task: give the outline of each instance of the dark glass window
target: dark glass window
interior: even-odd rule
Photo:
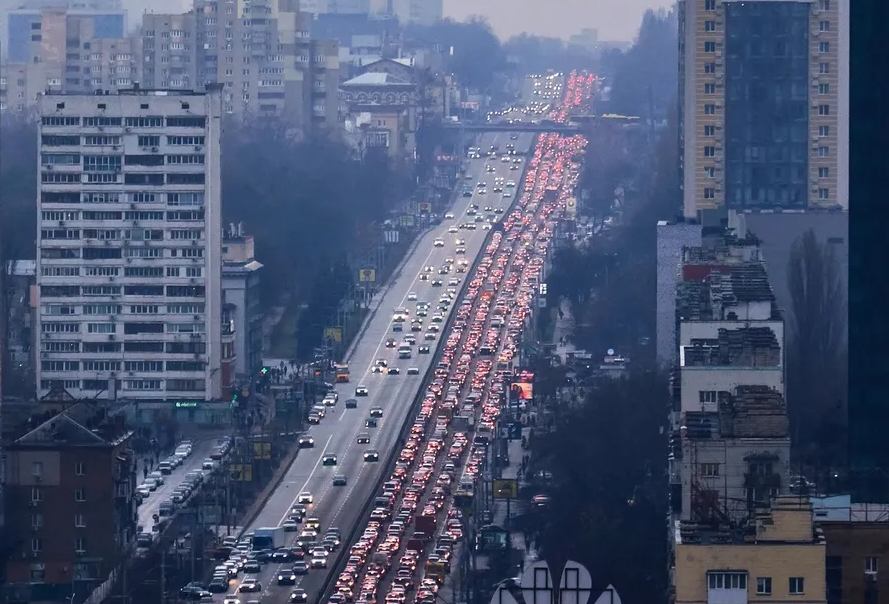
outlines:
[[[809,4],[788,2],[725,3],[726,42],[725,49],[726,81],[725,120],[726,204],[733,209],[781,208],[797,209],[806,207],[808,202],[808,154]]]

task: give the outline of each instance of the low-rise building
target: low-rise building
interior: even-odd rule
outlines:
[[[108,417],[104,407],[80,403],[49,419],[10,444],[5,451],[7,538],[12,551],[6,565],[9,600],[81,602],[118,567],[136,532],[136,510],[133,497],[136,485],[136,463],[132,448],[133,432],[123,422],[122,416]]]
[[[742,525],[715,525],[676,521],[675,526],[675,544],[673,600],[676,604],[746,604],[750,602],[793,602],[801,604],[826,604],[825,561],[827,548],[823,537],[814,525],[812,504],[808,500],[783,496],[774,499],[769,509],[758,514]]]
[[[417,87],[414,82],[389,73],[377,72],[366,72],[341,84],[342,97],[347,111],[347,118],[354,119],[361,114],[369,114],[369,119],[363,127],[363,140],[359,140],[359,151],[363,152],[375,148],[384,149],[391,159],[402,159],[412,154],[415,147],[416,119],[416,109],[419,98]]]
[[[262,343],[263,337],[262,326],[263,314],[261,308],[260,287],[260,272],[263,265],[254,258],[254,238],[243,234],[243,225],[231,225],[223,240],[223,273],[222,284],[225,309],[232,322],[234,354],[234,372],[236,376],[248,376],[262,367]]]

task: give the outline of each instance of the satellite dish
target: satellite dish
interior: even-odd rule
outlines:
[[[607,355],[610,356],[614,356],[615,352],[614,349],[609,348],[607,351]]]

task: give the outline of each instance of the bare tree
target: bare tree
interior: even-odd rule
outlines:
[[[847,333],[847,309],[845,281],[839,259],[834,249],[827,242],[819,242],[813,230],[809,230],[793,243],[788,264],[788,283],[791,299],[787,356],[789,410],[793,427],[796,444],[805,461],[818,464],[836,458],[842,448],[842,411],[845,401],[845,368]]]

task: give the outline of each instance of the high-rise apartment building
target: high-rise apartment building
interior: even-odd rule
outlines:
[[[443,0],[391,0],[391,13],[398,18],[399,22],[404,25],[410,24],[425,25],[432,25],[443,18]]]
[[[70,34],[71,29],[80,29],[76,38],[86,42],[93,38],[120,39],[126,36],[126,11],[110,5],[103,7],[67,7],[22,8],[10,11],[7,18],[8,51],[4,60],[15,63],[30,63],[47,60],[44,56],[49,55],[49,59],[61,61],[68,50],[77,52],[84,50],[81,44],[73,44],[73,38]]]
[[[694,218],[703,210],[726,208],[736,210],[796,210],[810,208],[848,208],[849,33],[848,0],[679,0],[679,47],[680,165],[685,217]]]
[[[41,95],[40,100],[37,259],[37,343],[39,362],[36,369],[38,397],[59,386],[76,397],[189,400],[218,400],[222,390],[221,219],[220,142],[222,105],[220,89],[214,87],[206,92],[129,90],[107,95]]]

